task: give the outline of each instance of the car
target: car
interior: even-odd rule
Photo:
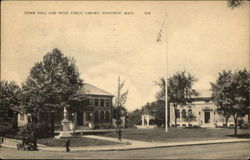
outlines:
[[[21,150],[19,149],[26,150],[37,150],[37,142],[35,137],[30,138],[28,137],[24,137],[22,140],[22,142],[17,144],[17,150]]]

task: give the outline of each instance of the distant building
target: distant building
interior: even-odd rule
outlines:
[[[211,93],[207,90],[201,90],[197,92],[201,93],[200,94],[200,96],[196,98],[191,98],[189,103],[188,104],[184,106],[178,105],[176,111],[176,116],[175,114],[173,104],[171,104],[170,109],[170,125],[174,125],[175,123],[175,116],[178,118],[177,119],[177,126],[193,126],[208,127],[212,127],[225,126],[226,122],[225,118],[223,116],[219,115],[217,111],[217,107],[212,100],[211,95]],[[228,121],[228,126],[234,126],[234,122],[233,117],[230,117]],[[247,123],[249,123],[249,114],[246,114],[242,119]],[[192,113],[195,118],[194,117],[192,121],[187,121],[186,117],[190,115]]]
[[[85,129],[93,126],[89,126],[92,125],[95,127],[106,128],[110,128],[112,124],[113,110],[112,100],[114,96],[111,94],[105,91],[90,84],[86,83],[84,83],[83,88],[84,93],[86,97],[85,101],[82,106],[73,106],[75,110],[69,110],[69,120],[71,120],[72,121],[71,128],[81,129]],[[25,114],[20,112],[18,115],[18,126],[22,126],[26,124],[30,121],[29,114]],[[56,115],[55,120],[55,125],[57,126],[61,126],[61,122],[63,118],[63,109],[62,112],[58,115]],[[51,118],[48,114],[44,113],[42,117],[43,121],[45,124],[49,124]]]
[[[89,122],[93,121],[94,125],[97,127],[111,127],[113,114],[112,113],[113,109],[112,100],[114,96],[111,94],[88,83],[85,83],[83,89],[84,87],[84,92],[87,97],[87,102],[82,112],[78,112],[76,115],[77,122],[77,126],[87,126]]]

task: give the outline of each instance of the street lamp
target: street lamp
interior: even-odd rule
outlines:
[[[72,113],[72,117],[74,118],[72,118],[73,122],[73,135],[75,132],[75,127],[76,123],[74,122],[76,121],[75,118],[75,113]]]
[[[89,114],[90,118],[89,128],[92,128],[90,129],[94,128],[93,121],[93,114],[91,113]]]

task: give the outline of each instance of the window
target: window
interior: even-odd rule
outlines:
[[[106,99],[106,107],[109,107],[110,105],[110,100],[108,99]]]
[[[22,113],[20,113],[20,120],[24,120],[24,114]]]
[[[99,112],[97,111],[95,111],[95,121],[99,121]]]
[[[104,111],[101,111],[100,114],[100,120],[104,120]]]
[[[100,106],[104,106],[104,99],[101,99],[100,102]]]
[[[99,99],[95,99],[95,106],[99,106]]]
[[[176,112],[176,118],[180,118],[180,110],[177,109]]]
[[[189,115],[193,114],[192,113],[192,109],[189,109],[188,112]]]
[[[86,114],[86,120],[89,121],[91,120],[91,114],[92,113],[88,112]]]
[[[110,119],[109,111],[106,111],[106,121],[109,121]]]
[[[32,121],[32,119],[30,115],[28,117],[28,123],[31,123]]]
[[[90,105],[93,106],[94,106],[94,99],[91,98],[90,101]]]
[[[186,110],[184,108],[182,111],[182,118],[184,118],[185,120],[186,116]]]

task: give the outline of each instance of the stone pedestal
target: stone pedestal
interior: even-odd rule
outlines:
[[[62,123],[63,127],[63,131],[65,132],[70,131],[70,124],[71,122],[67,119],[63,119]]]
[[[65,107],[64,109],[64,119],[62,120],[63,130],[58,136],[55,136],[55,138],[69,137],[73,136],[72,135],[70,131],[70,125],[71,121],[69,121],[67,117],[68,117],[67,111]]]

